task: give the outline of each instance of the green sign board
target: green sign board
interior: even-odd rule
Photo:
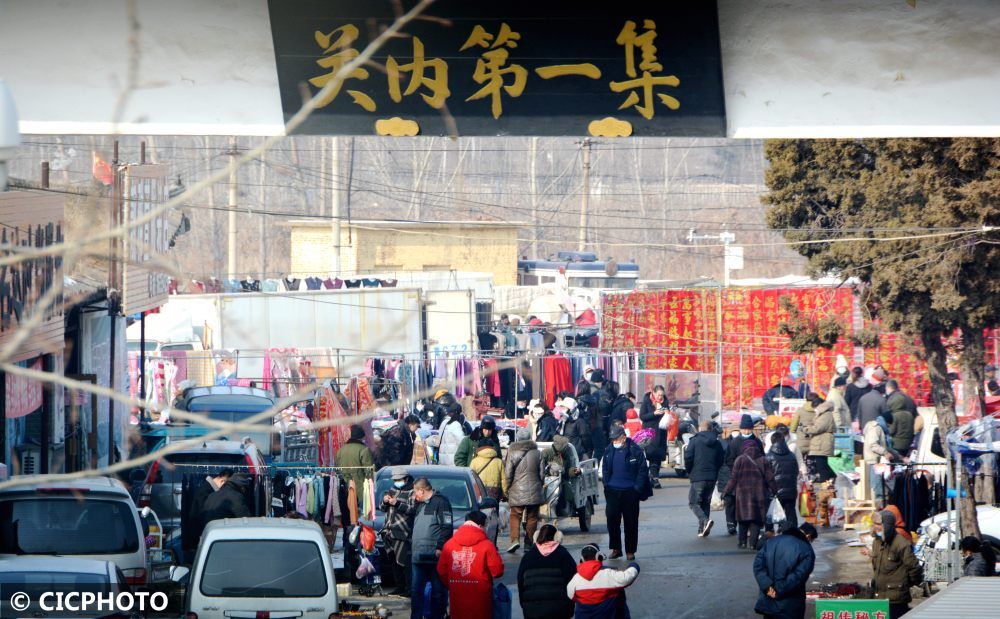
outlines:
[[[850,600],[817,600],[816,605],[816,619],[889,619],[889,602],[885,600],[862,600],[852,599]]]

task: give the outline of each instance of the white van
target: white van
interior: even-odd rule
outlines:
[[[150,568],[142,525],[135,504],[124,486],[116,480],[106,476],[63,482],[40,482],[0,490],[0,559],[38,555],[55,555],[113,562],[122,572],[128,584],[134,587],[146,587]]]
[[[186,583],[185,607],[188,619],[327,619],[338,613],[339,606],[333,565],[327,543],[318,524],[311,521],[280,518],[238,518],[211,522],[205,529],[190,572],[183,568],[174,568],[174,579]]]

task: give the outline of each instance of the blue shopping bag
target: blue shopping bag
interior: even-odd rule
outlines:
[[[512,615],[512,597],[508,588],[503,583],[499,583],[494,586],[493,593],[493,619],[511,619]]]

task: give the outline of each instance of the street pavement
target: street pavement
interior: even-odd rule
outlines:
[[[727,535],[724,516],[721,512],[713,512],[716,523],[709,538],[697,538],[697,521],[687,505],[689,481],[671,476],[660,479],[663,487],[641,505],[638,550],[636,559],[642,569],[639,578],[626,592],[632,617],[672,619],[721,618],[731,619],[761,617],[753,612],[758,593],[752,570],[754,552],[737,548],[735,536]],[[559,523],[564,535],[563,545],[578,559],[582,548],[589,543],[597,543],[603,552],[608,553],[608,535],[602,502],[595,513],[590,533],[581,533],[576,519],[565,519]],[[817,563],[809,588],[817,588],[842,574],[832,560],[833,551],[843,546],[844,533],[823,529],[814,547],[817,553]],[[513,618],[522,617],[517,594],[517,571],[522,551],[512,555],[504,552],[509,544],[504,530],[497,541],[506,565],[503,581],[511,590],[513,597]],[[408,616],[408,603],[399,598],[390,597],[378,600],[362,598],[355,601],[369,604],[380,601],[393,610],[396,616]],[[624,568],[624,559],[607,562]],[[814,614],[811,603],[806,616]]]
[[[760,617],[753,612],[757,591],[752,572],[753,552],[737,549],[736,538],[727,534],[723,515],[715,512],[716,522],[709,538],[697,538],[697,520],[688,507],[688,480],[671,477],[661,478],[663,488],[655,491],[654,496],[641,504],[638,548],[636,559],[642,569],[639,578],[627,591],[628,604],[633,618],[653,617],[674,619]],[[580,551],[587,543],[596,543],[608,555],[608,536],[603,502],[595,513],[590,533],[580,533],[577,522],[568,520],[560,527],[564,534],[564,545],[578,560]],[[512,591],[515,601],[514,617],[521,617],[516,591],[516,578],[519,553],[517,557],[505,554],[506,571],[503,581]],[[607,562],[623,568],[627,563],[624,559]]]

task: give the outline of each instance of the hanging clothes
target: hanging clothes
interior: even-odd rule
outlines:
[[[570,366],[569,360],[562,355],[552,355],[544,358],[543,362],[544,366],[544,376],[545,400],[549,407],[554,407],[557,394],[563,391],[573,392],[575,387],[571,377]]]

